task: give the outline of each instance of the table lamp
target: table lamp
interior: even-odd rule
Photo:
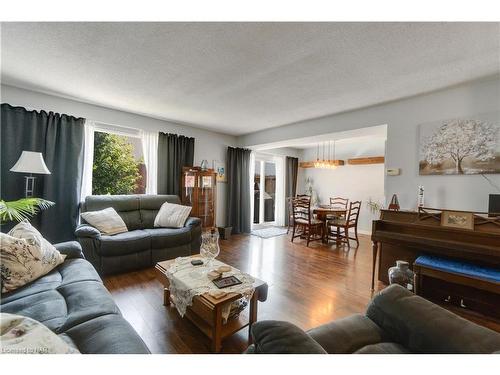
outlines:
[[[20,157],[13,167],[9,171],[16,172],[29,173],[30,175],[25,177],[26,181],[25,188],[25,198],[33,197],[33,195],[35,184],[35,177],[32,176],[32,174],[51,174],[46,165],[43,158],[42,153],[39,152],[23,151]]]

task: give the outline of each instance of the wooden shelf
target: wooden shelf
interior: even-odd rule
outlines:
[[[242,311],[238,317],[230,320],[225,324],[222,325],[221,332],[221,339],[223,339],[230,336],[249,325],[249,319],[247,311]],[[213,339],[213,326],[209,323],[201,318],[198,314],[194,313],[189,307],[186,311],[185,316],[199,328],[209,339]]]

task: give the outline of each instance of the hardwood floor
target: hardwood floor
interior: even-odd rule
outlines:
[[[317,242],[311,243],[309,249],[305,245],[305,240],[296,239],[292,244],[288,235],[265,239],[250,235],[236,235],[227,241],[221,240],[221,250],[219,259],[267,282],[270,288],[267,301],[258,305],[258,320],[272,319],[289,321],[306,330],[339,318],[345,317],[355,313],[363,313],[372,296],[370,289],[372,252],[370,236],[360,235],[360,244],[358,248],[352,246],[348,251],[347,247],[335,248],[335,244],[327,245]],[[180,318],[174,306],[167,307],[163,306],[163,286],[156,278],[154,268],[104,278],[105,285],[111,293],[125,317],[132,325],[143,339],[153,353],[210,353],[210,342],[195,326],[186,319]],[[244,329],[223,342],[222,353],[241,353],[247,348],[248,329]],[[473,315],[463,316],[500,332],[500,324],[490,322]],[[384,284],[377,282],[375,286],[376,291],[385,288]]]
[[[324,323],[359,312],[363,312],[372,295],[370,288],[372,251],[369,237],[360,235],[360,248],[353,247],[348,251],[344,248],[336,249],[334,245],[326,245],[319,243],[311,243],[309,248],[305,247],[305,241],[296,239],[292,245],[288,235],[265,239],[250,235],[236,235],[227,241],[221,240],[221,253],[217,258],[267,282],[269,286],[268,301],[259,304],[258,320],[271,319],[286,320],[294,323],[304,329],[309,329]],[[132,324],[153,353],[209,353],[210,344],[208,339],[188,320],[180,318],[174,307],[163,307],[163,287],[157,279],[153,268],[105,278],[104,282],[128,321]],[[248,330],[245,329],[223,342],[222,353],[240,353],[246,350]]]

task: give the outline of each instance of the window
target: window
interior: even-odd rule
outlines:
[[[133,130],[128,131],[123,129],[117,130],[113,127],[108,126],[104,127],[100,127],[94,133],[94,155],[92,173],[92,194],[96,195],[137,194],[145,193],[146,183],[146,167],[144,163],[144,157],[141,139],[135,134]]]

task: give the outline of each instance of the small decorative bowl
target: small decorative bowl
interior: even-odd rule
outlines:
[[[208,279],[213,280],[217,279],[218,278],[221,276],[221,273],[215,270],[208,272],[207,275]]]
[[[232,270],[232,267],[231,267],[227,265],[222,265],[217,268],[217,271],[220,273],[228,272]]]

